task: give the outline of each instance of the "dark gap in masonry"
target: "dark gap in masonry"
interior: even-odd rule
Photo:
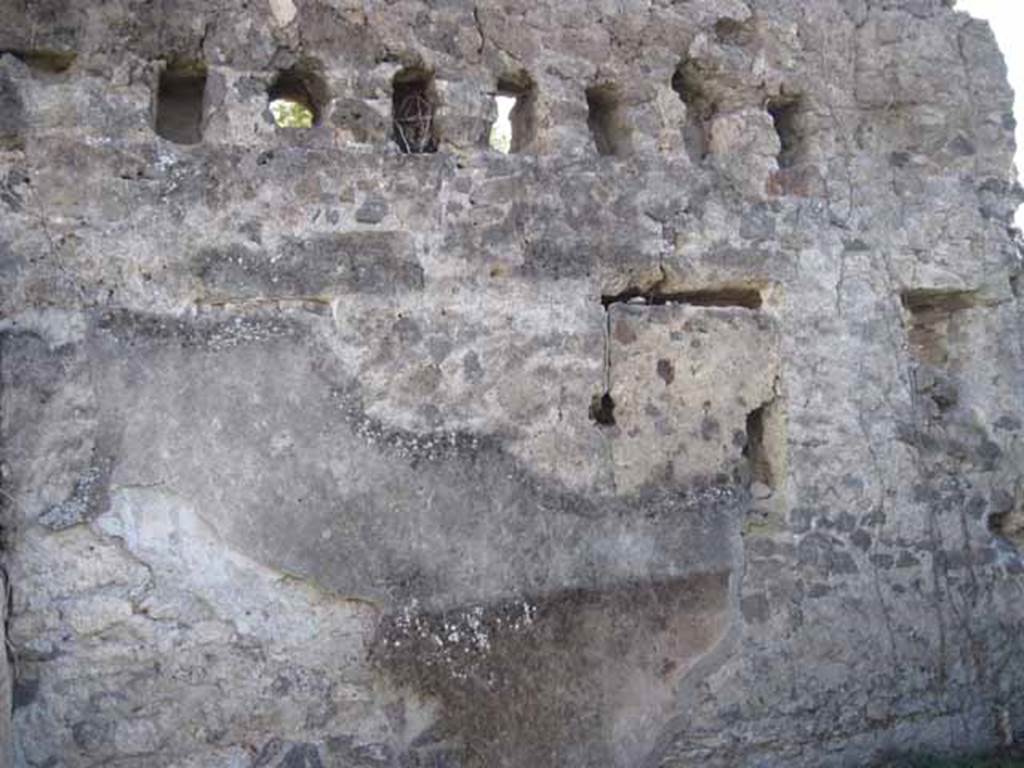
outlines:
[[[948,313],[971,308],[979,304],[978,292],[970,290],[914,289],[901,292],[901,302],[906,309],[913,314],[932,312]]]
[[[612,304],[632,302],[649,305],[682,304],[712,307],[739,307],[749,309],[758,309],[762,307],[763,299],[760,291],[756,288],[738,287],[727,287],[715,289],[705,289],[664,293],[649,289],[629,289],[619,294],[601,296],[602,304],[606,307]]]
[[[687,107],[686,123],[683,127],[684,146],[691,160],[696,163],[704,159],[709,154],[709,132],[708,127],[717,110],[717,106],[705,88],[703,73],[695,63],[685,59],[677,68],[673,76],[671,84],[673,89]]]
[[[771,117],[780,142],[780,151],[778,157],[778,165],[780,169],[795,167],[800,160],[803,152],[803,144],[799,119],[801,103],[798,96],[784,96],[768,100],[767,109]]]
[[[59,74],[67,71],[76,59],[76,53],[47,50],[0,50],[0,57],[4,54],[10,54],[24,63],[34,71],[46,74]]]
[[[754,35],[749,21],[744,22],[728,17],[724,17],[717,20],[714,26],[716,40],[722,45],[743,46],[752,42]]]
[[[977,292],[969,290],[912,289],[901,292],[901,303],[909,315],[907,326],[908,340],[911,352],[918,361],[937,366],[945,366],[949,361],[949,339],[956,313],[979,305],[980,298]]]
[[[393,77],[393,100],[392,104],[393,126],[393,138],[403,153],[411,154],[432,153],[437,151],[439,139],[435,116],[437,101],[433,72],[418,68],[404,68]]]
[[[746,443],[742,451],[742,455],[747,461],[749,469],[751,483],[757,482],[774,489],[775,480],[770,458],[765,443],[765,426],[767,405],[763,405],[746,415]]]
[[[613,84],[606,83],[588,88],[585,93],[588,109],[588,124],[596,149],[600,155],[611,156],[623,156],[629,154],[631,147],[631,132],[623,113],[621,95],[618,88]]]
[[[188,64],[169,67],[161,72],[158,86],[155,123],[156,133],[169,141],[186,145],[199,143],[202,138],[203,108],[207,75],[205,67],[201,64]]]
[[[615,403],[610,393],[606,392],[600,395],[594,395],[590,406],[589,413],[591,420],[601,426],[614,426],[616,423],[614,413]]]

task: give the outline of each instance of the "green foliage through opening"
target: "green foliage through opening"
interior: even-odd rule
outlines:
[[[270,108],[277,126],[283,128],[311,128],[314,123],[314,113],[310,107],[298,101],[286,98],[281,98],[270,101]]]

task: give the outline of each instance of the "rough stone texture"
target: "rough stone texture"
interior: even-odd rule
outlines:
[[[0,740],[18,767],[347,768],[434,766],[838,766],[863,764],[892,749],[975,750],[1024,732],[1024,363],[1020,256],[1009,224],[1022,195],[1013,179],[1011,95],[990,29],[935,0],[719,0],[602,2],[262,0],[170,1],[0,0],[0,449],[2,453],[3,561],[12,589],[8,630],[14,714],[0,713]],[[402,155],[391,136],[392,79],[412,72],[435,104],[436,154]],[[176,89],[175,100],[202,113],[201,142],[180,146],[155,134],[162,67],[206,74],[202,94]],[[285,71],[317,101],[315,128],[275,128],[267,91]],[[521,93],[513,155],[485,147],[497,89]]]

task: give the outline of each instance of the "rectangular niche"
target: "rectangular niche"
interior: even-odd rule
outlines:
[[[777,397],[773,397],[747,414],[745,428],[745,444],[741,454],[746,460],[749,485],[755,504],[766,518],[781,506],[771,500],[778,497],[782,489],[786,468],[786,432],[784,412],[780,401]]]
[[[588,110],[587,122],[598,154],[608,156],[624,156],[629,154],[632,146],[631,128],[628,124],[622,102],[622,96],[617,86],[606,83],[588,88],[585,93]]]
[[[436,120],[437,98],[433,72],[418,68],[406,68],[395,74],[392,83],[392,103],[393,137],[400,150],[407,154],[436,153],[439,143],[439,134]]]
[[[930,289],[911,289],[901,293],[901,302],[908,315],[907,331],[911,355],[920,362],[939,367],[949,366],[951,355],[951,340],[957,333],[957,313],[978,306],[979,298],[977,291]]]
[[[171,66],[161,71],[157,92],[155,123],[156,133],[163,138],[178,144],[190,145],[199,143],[202,139],[205,88],[207,77],[206,68],[200,64]]]
[[[804,129],[801,120],[801,100],[799,96],[779,96],[768,101],[766,108],[772,119],[780,144],[780,151],[777,157],[778,167],[782,169],[792,168],[802,162],[806,153],[803,133]]]
[[[708,126],[718,108],[706,89],[704,75],[694,61],[684,60],[678,65],[671,82],[672,87],[686,107],[686,123],[683,127],[683,136],[685,149],[692,162],[698,163],[707,157],[709,150]]]
[[[491,148],[509,154],[521,153],[532,144],[536,133],[536,118],[535,113],[536,91],[533,81],[526,73],[499,79],[494,97],[497,116],[489,132],[488,142]]]

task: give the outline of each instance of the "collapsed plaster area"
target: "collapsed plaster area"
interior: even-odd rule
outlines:
[[[393,768],[400,766],[835,766],[867,764],[892,750],[976,751],[1024,732],[1024,613],[1020,606],[1024,447],[1019,244],[1008,231],[1021,191],[1013,185],[1011,97],[991,32],[937,0],[877,3],[714,0],[614,10],[588,2],[339,4],[302,0],[159,5],[49,0],[0,4],[0,501],[8,658],[0,679],[0,767]],[[496,96],[515,97],[507,153],[489,146]],[[281,120],[279,101],[302,109]]]

